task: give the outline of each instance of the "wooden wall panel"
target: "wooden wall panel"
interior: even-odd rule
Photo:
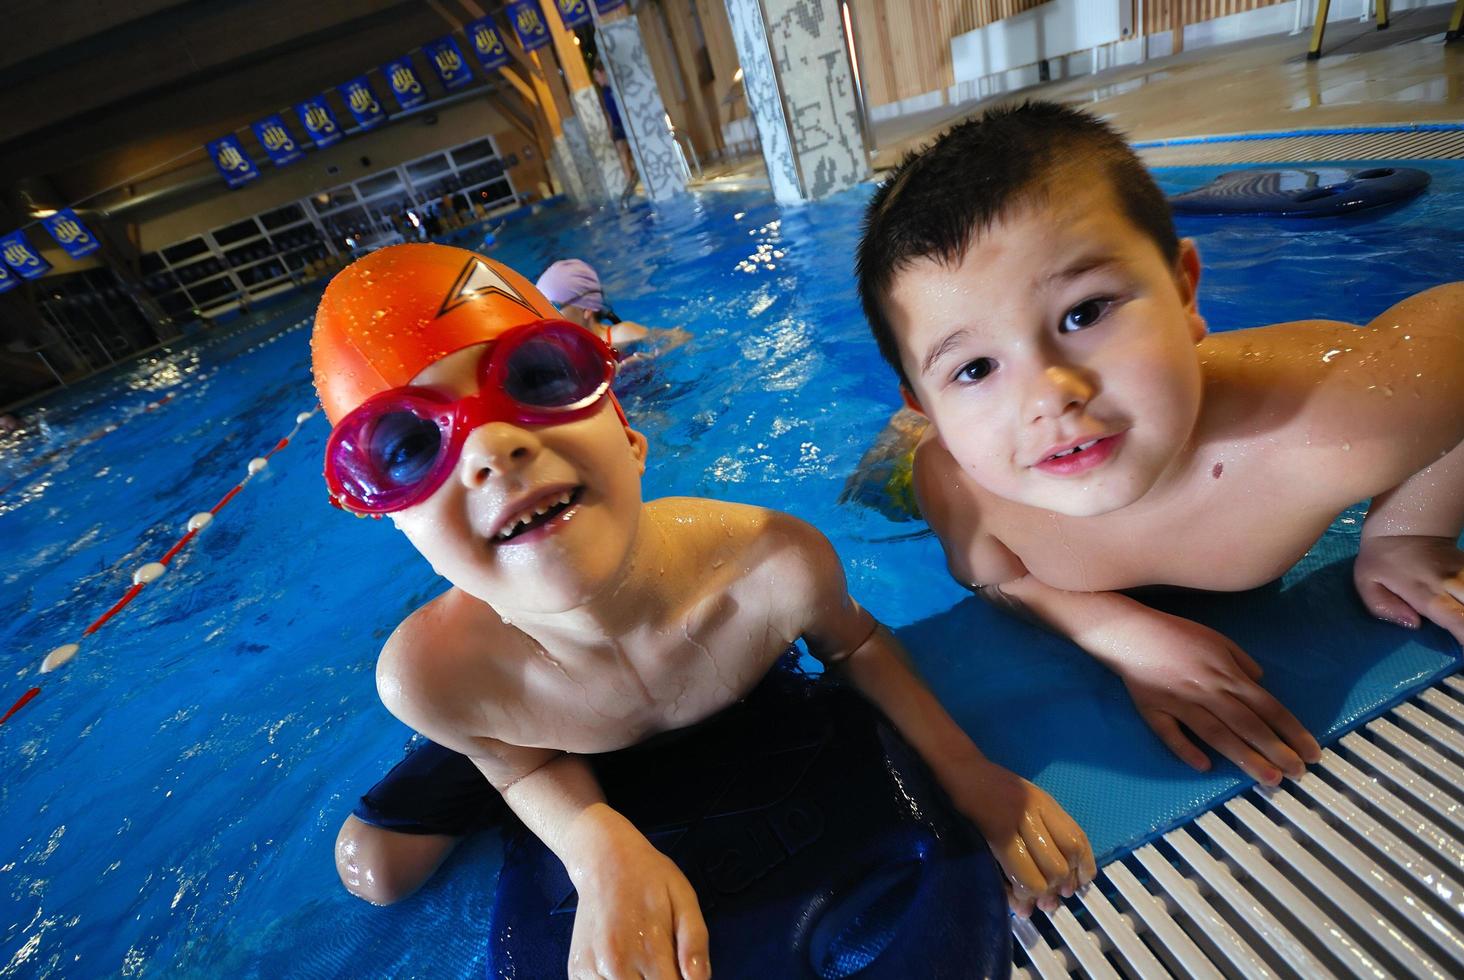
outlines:
[[[942,91],[954,84],[950,50],[950,38],[1038,6],[1045,0],[850,0],[866,100],[871,107],[895,102],[934,91]]]
[[[1142,29],[1145,34],[1163,33],[1171,30],[1175,13],[1179,15],[1183,24],[1192,24],[1275,5],[1287,0],[1144,0],[1143,22]]]
[[[860,74],[869,107],[884,105],[947,88],[954,84],[950,52],[950,38],[1041,5],[1044,0],[850,0],[860,61]],[[1148,34],[1170,32],[1176,13],[1186,25],[1279,4],[1287,0],[1143,0],[1141,31]]]

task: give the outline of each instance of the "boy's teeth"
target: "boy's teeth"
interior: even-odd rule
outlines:
[[[495,536],[496,541],[510,538],[521,526],[530,524],[536,517],[540,517],[556,507],[567,505],[571,502],[574,490],[561,493],[559,498],[543,502],[539,506],[523,511],[512,520]]]
[[[1084,451],[1091,448],[1099,439],[1096,438],[1087,442],[1078,445],[1068,450],[1056,453],[1051,458],[1061,458],[1072,454],[1079,451]]]

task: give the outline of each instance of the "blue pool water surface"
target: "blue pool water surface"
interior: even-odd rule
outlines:
[[[359,795],[399,757],[409,733],[379,706],[372,679],[376,650],[402,617],[445,587],[388,522],[354,520],[327,505],[319,467],[328,425],[318,414],[140,598],[88,640],[71,666],[43,678],[35,671],[48,650],[74,639],[128,588],[133,570],[171,547],[191,514],[211,507],[313,404],[306,323],[320,289],[158,352],[27,408],[31,432],[0,444],[0,576],[0,712],[34,684],[43,692],[0,728],[0,976],[481,976],[498,845],[490,834],[468,842],[417,898],[380,910],[345,894],[331,855],[336,829]],[[555,258],[582,257],[601,269],[608,296],[622,315],[654,326],[684,326],[695,338],[630,378],[625,408],[652,445],[645,495],[706,495],[786,509],[822,528],[843,556],[853,594],[908,638],[933,681],[966,678],[951,704],[975,712],[986,663],[1004,705],[991,753],[1053,789],[1085,824],[1100,854],[1132,841],[1136,824],[1156,827],[1175,814],[1148,810],[1142,795],[1110,813],[1083,796],[1063,751],[1069,732],[1027,730],[1067,652],[1000,621],[947,577],[938,545],[921,527],[838,499],[844,482],[899,400],[860,315],[849,266],[868,185],[811,207],[781,208],[757,191],[705,191],[666,207],[588,213],[560,203],[501,228],[493,255],[533,277]],[[1311,316],[1363,322],[1412,293],[1455,277],[1464,262],[1464,164],[1427,163],[1434,188],[1405,207],[1343,219],[1296,221],[1187,219],[1180,229],[1198,239],[1205,265],[1201,308],[1216,331]],[[1422,679],[1457,656],[1441,635],[1424,634],[1403,672]],[[1199,186],[1219,169],[1181,168],[1158,173],[1168,191]],[[1202,785],[1161,754],[1150,761],[1177,784]],[[1340,522],[1334,542],[1355,530],[1356,513]]]

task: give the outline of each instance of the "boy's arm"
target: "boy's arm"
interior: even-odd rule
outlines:
[[[471,733],[486,720],[482,705],[464,703],[461,685],[432,672],[425,657],[403,657],[395,635],[378,663],[378,691],[385,706],[400,720],[439,744],[470,757],[521,821],[560,859],[579,895],[568,962],[569,975],[678,977],[690,980],[710,978],[707,930],[693,888],[673,862],[654,847],[634,825],[608,805],[594,775],[583,758],[555,750],[519,746]]]
[[[1261,668],[1223,635],[1204,626],[1153,609],[1123,595],[1110,592],[1078,593],[1048,587],[1029,573],[1019,557],[979,526],[973,494],[949,455],[937,444],[916,461],[915,486],[922,513],[941,542],[953,577],[988,600],[1067,637],[1119,676],[1124,682],[1142,718],[1170,750],[1195,769],[1207,772],[1211,761],[1182,731],[1181,724],[1256,780],[1273,786],[1284,773],[1299,777],[1307,763],[1320,759],[1320,747],[1294,716],[1260,686]]]
[[[1405,446],[1422,440],[1443,445],[1443,451],[1430,447],[1435,459],[1394,488],[1375,496],[1366,518],[1353,578],[1362,598],[1374,616],[1402,625],[1417,628],[1425,617],[1447,630],[1464,646],[1464,554],[1456,545],[1464,523],[1464,282],[1435,288],[1399,303],[1371,323],[1369,329],[1391,335],[1407,332],[1407,356],[1398,356],[1398,384],[1416,395],[1410,399],[1394,399],[1411,417],[1399,420],[1401,431],[1394,431],[1390,441]]]
[[[1299,778],[1306,763],[1320,760],[1320,746],[1295,717],[1259,684],[1262,671],[1258,664],[1223,635],[1201,624],[1159,611],[1116,592],[1077,593],[1051,588],[1028,573],[1002,584],[977,589],[983,596],[1068,638],[1121,678],[1144,721],[1175,754],[1198,771],[1208,771],[1211,761],[1184,733],[1182,725],[1261,784],[1279,784],[1283,773]]]
[[[885,715],[925,761],[958,808],[977,824],[1007,876],[1009,899],[1019,914],[1029,915],[1034,904],[1048,910],[1056,909],[1059,895],[1070,896],[1096,874],[1091,849],[1081,829],[1046,792],[986,758],[906,665],[904,652],[893,636],[848,595],[842,564],[826,539],[814,529],[799,522],[798,566],[802,572],[800,587],[784,590],[783,599],[796,601],[807,616],[800,631],[814,656],[845,674]]]

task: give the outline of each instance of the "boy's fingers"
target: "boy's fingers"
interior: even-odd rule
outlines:
[[[1028,814],[1024,821],[1024,838],[1027,843],[1027,848],[1042,878],[1042,886],[1035,890],[1046,893],[1057,889],[1070,871],[1069,863],[1061,848],[1061,844],[1052,827],[1039,812],[1033,811]]]
[[[1208,756],[1185,735],[1174,717],[1160,712],[1147,712],[1142,717],[1160,739],[1176,756],[1196,770],[1203,772],[1207,771],[1212,767]]]
[[[1096,874],[1096,868],[1090,844],[1077,822],[1063,810],[1057,814],[1049,814],[1048,826],[1054,831],[1072,872],[1074,890],[1089,882]]]
[[[1266,785],[1278,785],[1283,774],[1272,765],[1218,718],[1206,711],[1201,710],[1184,717],[1184,722],[1196,735],[1252,778]]]
[[[1229,648],[1233,658],[1240,666],[1243,671],[1254,681],[1260,681],[1264,672],[1262,667],[1247,652],[1233,645]]]
[[[1297,753],[1281,739],[1271,726],[1243,701],[1232,697],[1218,707],[1221,720],[1272,765],[1288,775],[1299,778],[1304,772],[1305,764]]]
[[[1045,890],[1045,880],[1027,849],[1023,840],[1019,837],[997,851],[999,862],[1007,877],[1009,886],[1017,900],[1023,901]]]
[[[1428,606],[1429,619],[1449,632],[1457,642],[1464,646],[1464,604],[1451,595],[1439,594],[1433,597]]]
[[[1008,904],[1011,911],[1019,917],[1025,919],[1031,916],[1034,906],[1033,901],[1029,898],[1019,898],[1009,883],[1005,888]]]
[[[1376,581],[1363,581],[1358,586],[1358,592],[1369,612],[1375,617],[1396,625],[1412,628],[1417,628],[1420,624],[1418,615],[1410,605],[1394,593]]]
[[[1258,687],[1241,698],[1267,724],[1282,737],[1303,761],[1310,764],[1320,761],[1321,753],[1320,745],[1308,730],[1273,695]]]
[[[1063,854],[1067,867],[1067,874],[1060,886],[1064,897],[1071,897],[1079,888],[1090,880],[1094,871],[1091,847],[1077,823],[1063,810],[1047,813],[1047,824]]]
[[[677,958],[681,977],[685,980],[708,980],[711,975],[709,960],[709,940],[707,927],[699,909],[690,910],[678,908],[676,927]]]

